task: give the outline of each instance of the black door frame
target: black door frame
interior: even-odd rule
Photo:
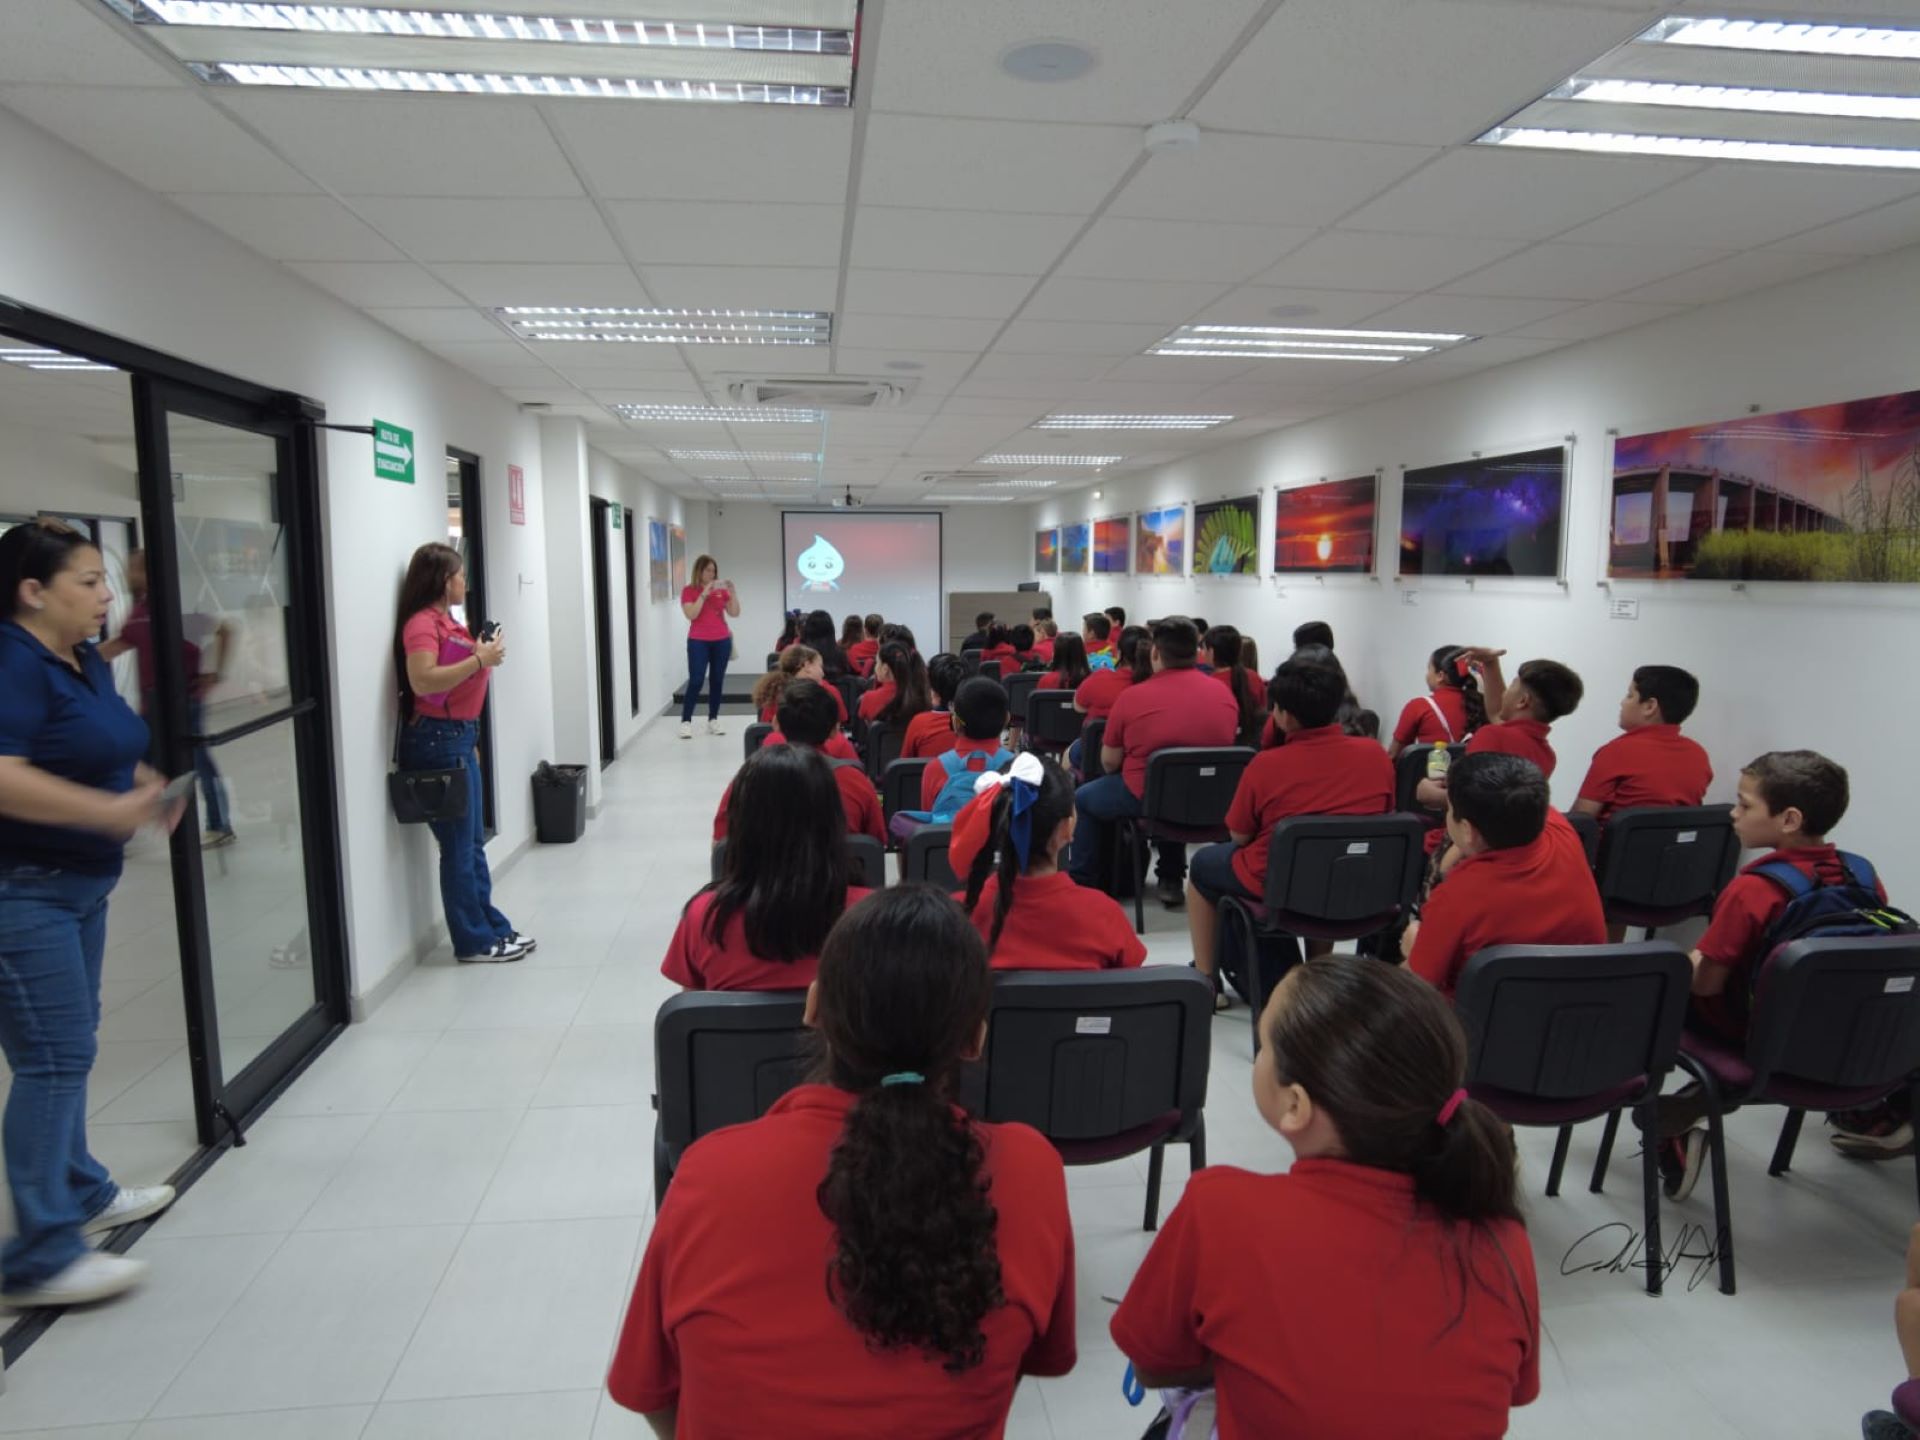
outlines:
[[[639,665],[636,541],[634,513],[629,509],[626,516],[625,536],[626,591],[631,717],[638,717],[641,710],[641,689]]]
[[[600,735],[600,768],[605,769],[617,758],[611,624],[610,526],[613,502],[590,496],[589,514],[595,623],[596,688]]]
[[[459,465],[463,544],[466,552],[467,594],[466,614],[470,625],[495,618],[488,609],[490,589],[487,578],[482,461],[478,454],[448,444],[445,455]],[[491,839],[496,833],[496,774],[491,685],[489,686],[478,721],[477,744],[480,760],[484,839]]]

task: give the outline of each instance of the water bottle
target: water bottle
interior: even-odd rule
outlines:
[[[1426,772],[1428,780],[1445,781],[1451,764],[1451,752],[1447,743],[1437,741],[1433,745],[1428,757]]]

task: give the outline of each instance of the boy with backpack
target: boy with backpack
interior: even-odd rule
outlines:
[[[1014,757],[1000,740],[1009,714],[1006,691],[997,681],[977,676],[962,682],[953,700],[950,722],[957,737],[953,748],[935,757],[922,773],[921,810],[898,810],[889,824],[889,832],[903,841],[922,825],[949,823],[973,799],[979,775],[1009,765]]]

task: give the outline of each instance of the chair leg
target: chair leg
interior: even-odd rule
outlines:
[[[1920,1095],[1920,1078],[1916,1078],[1910,1089],[1910,1104],[1909,1113],[1910,1117],[1920,1114]],[[1915,1154],[1916,1176],[1916,1190],[1920,1193],[1920,1146],[1916,1146]]]
[[[1190,1173],[1197,1173],[1206,1167],[1206,1134],[1203,1113],[1196,1121],[1195,1131],[1189,1142]]]
[[[1787,1112],[1768,1170],[1770,1176],[1778,1177],[1788,1173],[1805,1116],[1804,1109],[1790,1108]]]
[[[1653,1100],[1649,1099],[1640,1118],[1644,1136],[1641,1157],[1645,1248],[1646,1290],[1650,1296],[1661,1296],[1663,1285],[1663,1252],[1660,1224],[1661,1181],[1658,1163],[1657,1121],[1655,1117]],[[1609,1117],[1607,1141],[1610,1142],[1619,1114],[1617,1110]],[[1608,1152],[1603,1144],[1603,1161]]]
[[[1709,1084],[1708,1089],[1711,1105],[1708,1116],[1708,1125],[1715,1217],[1715,1241],[1719,1256],[1720,1292],[1730,1296],[1736,1293],[1734,1259],[1722,1108],[1717,1091]]]
[[[1144,934],[1144,900],[1145,876],[1139,853],[1141,838],[1139,828],[1129,822],[1125,831],[1127,839],[1126,862],[1129,868],[1128,877],[1133,887],[1135,929],[1137,934]]]
[[[1563,1124],[1558,1129],[1554,1151],[1550,1166],[1545,1192],[1546,1197],[1552,1198],[1558,1195],[1573,1128],[1571,1124]]]
[[[1590,1183],[1590,1190],[1593,1194],[1602,1192],[1610,1161],[1611,1151],[1617,1135],[1622,1110],[1616,1108],[1608,1114]]]
[[[1244,970],[1250,1012],[1254,1059],[1257,1059],[1261,1045],[1260,1020],[1266,999],[1264,987],[1264,968],[1261,962],[1260,941],[1249,914],[1246,929],[1248,939],[1244,957]]]
[[[1143,1229],[1150,1232],[1157,1230],[1160,1194],[1164,1157],[1164,1142],[1158,1142],[1151,1147]]]

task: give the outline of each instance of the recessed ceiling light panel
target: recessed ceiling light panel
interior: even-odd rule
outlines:
[[[1117,463],[1126,457],[1118,455],[1051,455],[998,453],[982,457],[977,464],[1013,467],[1099,467]]]
[[[1094,414],[1052,414],[1037,422],[1029,428],[1058,431],[1130,430],[1203,430],[1232,421],[1235,417],[1228,415],[1175,415],[1153,414],[1112,415]]]
[[[1705,160],[1718,159],[1850,167],[1920,169],[1920,150],[1707,138],[1701,137],[1614,133],[1525,127],[1502,127],[1489,132],[1476,143],[1603,154],[1665,156]]]
[[[1642,105],[1779,114],[1793,114],[1857,119],[1920,120],[1920,97],[1833,93],[1577,77],[1555,93],[1555,98],[1602,104]]]
[[[781,423],[794,424],[817,423],[823,418],[823,412],[817,409],[768,407],[764,408],[632,403],[616,403],[609,407],[624,419],[651,422],[698,422],[731,424],[754,423]]]
[[[1920,60],[1920,29],[1681,16],[1663,20],[1642,34],[1639,41],[1709,48],[1845,57]]]
[[[511,332],[527,340],[592,342],[820,346],[831,342],[832,316],[825,312],[770,310],[677,309],[634,307],[497,307],[493,313]]]
[[[801,451],[746,451],[719,449],[675,449],[665,451],[670,458],[683,461],[733,462],[742,463],[818,463],[823,457],[815,452]]]
[[[118,367],[46,348],[21,346],[8,347],[0,346],[0,362],[36,371],[90,372],[115,371]]]
[[[1180,327],[1146,353],[1159,356],[1264,359],[1300,359],[1394,363],[1472,340],[1474,336],[1460,333],[1295,327],[1198,324]]]

